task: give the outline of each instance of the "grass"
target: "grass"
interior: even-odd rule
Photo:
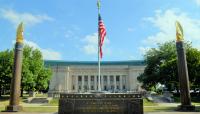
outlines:
[[[52,99],[49,103],[48,105],[53,106],[58,106],[59,102],[58,104],[59,100],[60,99]]]
[[[154,107],[144,107],[144,112],[162,112],[160,111],[164,112],[168,112],[173,111],[178,107],[163,107],[158,106]]]
[[[157,106],[159,104],[146,100],[148,99],[143,99],[143,102],[144,106]]]
[[[24,107],[23,110],[23,112],[58,112],[58,107]]]

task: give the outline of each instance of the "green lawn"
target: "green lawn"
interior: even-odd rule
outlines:
[[[58,112],[58,107],[24,107],[23,110],[23,112]]]
[[[158,106],[154,107],[144,107],[144,112],[158,112],[163,111],[168,112],[173,111],[177,108],[175,107],[163,107]]]
[[[159,104],[146,100],[148,99],[143,99],[143,102],[144,106],[157,106]]]
[[[48,105],[54,106],[58,106],[58,103],[59,99],[52,99],[49,103]]]

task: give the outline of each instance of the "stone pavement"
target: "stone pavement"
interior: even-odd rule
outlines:
[[[145,112],[147,113],[143,113],[146,114],[200,114],[200,112]],[[15,112],[17,113],[9,112],[0,112],[0,114],[58,114],[56,113],[37,113],[23,112]]]

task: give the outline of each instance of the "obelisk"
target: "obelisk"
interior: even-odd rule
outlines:
[[[19,105],[20,97],[20,93],[21,77],[22,66],[23,50],[23,23],[20,23],[17,29],[16,37],[15,52],[14,60],[13,75],[11,83],[10,101],[9,105],[6,107],[6,111],[11,112],[17,112],[22,110],[22,106]]]
[[[190,90],[189,83],[188,69],[187,66],[186,55],[184,45],[183,38],[184,34],[183,36],[183,30],[179,22],[177,20],[176,25],[176,45],[178,60],[178,72],[180,87],[180,95],[181,105],[178,106],[178,110],[183,111],[191,111],[195,110],[195,105],[194,107],[191,103],[191,97],[189,91]]]

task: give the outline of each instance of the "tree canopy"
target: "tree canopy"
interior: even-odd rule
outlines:
[[[23,49],[23,59],[22,70],[21,89],[23,93],[24,89],[26,91],[37,91],[46,90],[52,74],[50,68],[46,68],[44,65],[44,62],[42,58],[42,54],[38,49],[34,49],[31,47],[27,45],[25,45]],[[10,89],[10,85],[12,74],[13,63],[14,57],[14,51],[12,50],[8,50],[0,52],[0,63],[1,61],[0,68],[0,83],[1,91],[0,93],[2,93],[2,90],[8,90]]]
[[[172,90],[177,89],[178,91],[179,85],[177,65],[177,58],[175,42],[170,41],[172,42],[167,42],[162,44],[158,44],[158,48],[152,48],[149,50],[148,50],[144,56],[146,64],[146,69],[145,67],[144,73],[139,76],[138,79],[144,85],[142,85],[144,89],[150,90],[155,87],[158,83],[162,84],[166,86],[168,90]],[[200,51],[192,47],[191,45],[192,44],[187,42],[185,45],[186,54],[188,70],[190,82],[191,87],[193,88],[200,87]]]
[[[0,97],[1,95],[1,94],[7,92],[5,91],[10,89],[10,87],[11,80],[12,74],[13,62],[14,58],[13,60],[14,57],[13,50],[7,50],[0,52]]]

